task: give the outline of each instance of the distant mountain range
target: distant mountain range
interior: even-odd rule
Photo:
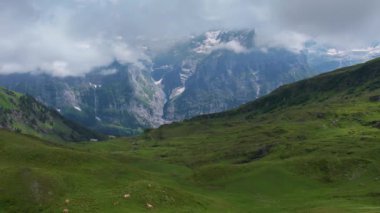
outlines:
[[[164,51],[153,54],[151,62],[144,62],[146,68],[137,67],[131,64],[121,64],[117,62],[96,69],[84,76],[59,78],[44,74],[32,74],[28,73],[4,75],[0,76],[0,86],[13,90],[31,95],[43,103],[55,109],[64,116],[87,127],[106,134],[115,135],[131,135],[140,132],[146,128],[156,127],[165,123],[186,119],[199,115],[223,111],[233,108],[267,94],[281,85],[292,82],[326,71],[360,62],[376,56],[380,51],[380,47],[376,46],[364,51],[354,50],[350,52],[343,52],[330,47],[319,46],[314,43],[308,44],[304,51],[298,52],[291,51],[284,48],[269,48],[264,50],[255,44],[255,30],[224,31],[217,30],[208,32],[178,43]]]
[[[367,61],[375,58],[380,57],[380,46],[378,43],[374,43],[370,46],[366,48],[341,50],[337,48],[326,45],[320,45],[315,42],[308,42],[305,46],[304,54],[306,54],[308,59],[308,63],[311,69],[315,71],[320,73],[330,71],[335,69],[344,67]]]
[[[102,143],[62,144],[0,130],[0,190],[6,193],[0,193],[0,212],[50,212],[54,211],[73,212],[227,212],[378,212],[379,207],[380,147],[380,58],[366,63],[340,69],[290,84],[284,85],[267,95],[229,111],[197,117],[146,131],[138,137],[118,139]],[[23,124],[34,129],[54,127],[61,122],[56,112],[56,122],[47,117],[46,109],[29,97],[5,90],[0,92],[0,106],[10,110],[14,126],[18,128]]]

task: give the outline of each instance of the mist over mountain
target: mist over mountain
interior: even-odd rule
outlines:
[[[116,60],[120,63],[142,66],[141,60],[148,60],[142,45],[147,44],[159,49],[170,48],[167,41],[176,40],[182,40],[190,35],[199,35],[211,29],[220,29],[231,30],[256,28],[257,32],[257,42],[263,47],[275,47],[298,51],[303,49],[305,42],[311,40],[345,50],[368,47],[373,41],[377,41],[379,33],[378,12],[379,2],[375,0],[367,0],[363,2],[354,0],[314,1],[292,0],[287,1],[273,0],[269,1],[257,0],[196,0],[189,2],[178,0],[168,0],[164,2],[158,2],[150,0],[132,1],[108,0],[71,0],[55,2],[44,0],[40,1],[18,0],[3,0],[0,4],[0,73],[4,74],[33,72],[38,73],[46,73],[56,76],[82,76],[99,67],[108,65]]]
[[[0,212],[84,212],[208,212],[301,212],[320,213],[358,212],[369,213],[380,212],[380,36],[380,0],[167,0],[0,0]]]
[[[56,77],[46,74],[30,74],[32,73],[4,75],[0,77],[0,84],[8,88],[24,93],[32,95],[42,102],[49,106],[54,108],[64,116],[81,124],[90,128],[95,129],[106,134],[125,135],[136,134],[140,128],[146,128],[155,127],[163,123],[162,118],[162,108],[164,101],[164,96],[159,87],[154,82],[150,76],[150,72],[141,69],[132,65],[122,65],[119,63],[115,62],[108,66],[95,70],[83,77]]]
[[[175,46],[167,52],[157,56],[154,60],[153,76],[158,84],[161,85],[168,99],[164,111],[164,117],[169,120],[180,120],[202,114],[207,114],[227,110],[266,94],[281,85],[312,75],[307,63],[305,55],[298,53],[294,53],[284,48],[272,48],[263,50],[255,45],[255,30],[220,31],[210,31]]]
[[[110,64],[101,66],[82,76],[61,77],[39,72],[8,74],[0,75],[0,85],[12,90],[31,95],[43,103],[57,110],[66,117],[85,126],[103,133],[113,135],[131,135],[136,134],[147,128],[157,127],[163,124],[190,118],[199,115],[219,112],[234,108],[265,95],[280,86],[289,83],[327,71],[361,62],[377,56],[379,48],[375,46],[360,50],[343,51],[311,41],[300,51],[296,51],[283,47],[263,47],[257,40],[257,32],[251,28],[241,30],[213,30],[185,39],[179,40],[166,49],[157,50],[146,45],[140,47],[146,57],[137,64],[133,63],[126,64],[117,60]]]

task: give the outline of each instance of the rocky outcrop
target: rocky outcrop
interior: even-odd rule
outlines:
[[[140,67],[130,64],[121,64],[117,62],[97,69],[82,77],[72,77],[58,78],[43,74],[17,74],[0,76],[0,85],[16,91],[29,94],[45,104],[56,109],[64,116],[85,126],[103,133],[113,135],[129,135],[139,133],[145,128],[152,128],[168,122],[190,118],[199,115],[223,111],[233,108],[267,94],[281,85],[307,77],[313,74],[308,65],[308,61],[304,53],[296,53],[283,48],[271,48],[263,49],[255,45],[255,30],[224,31],[215,30],[191,38],[175,45],[164,52],[156,53],[150,62],[144,62],[145,67]]]
[[[255,46],[255,32],[251,30],[243,30],[239,31],[211,31],[180,44],[154,59],[154,70],[153,75],[156,81],[160,83],[168,98],[164,111],[164,118],[168,120],[180,120],[203,114],[219,112],[233,108],[264,95],[283,84],[295,81],[312,75],[307,63],[305,55],[301,53],[295,53],[282,48],[275,48],[263,49]]]
[[[44,75],[22,74],[14,74],[0,77],[0,84],[14,90],[32,95],[42,102],[49,106],[54,108],[63,115],[71,120],[76,121],[85,126],[106,134],[117,135],[128,135],[138,133],[143,128],[147,128],[156,127],[164,123],[163,116],[163,106],[165,101],[165,97],[159,86],[155,85],[148,70],[144,70],[130,65],[122,65],[116,62],[111,65],[106,67],[100,68],[82,77],[71,77],[61,78]],[[104,72],[108,70],[115,70],[112,72]]]

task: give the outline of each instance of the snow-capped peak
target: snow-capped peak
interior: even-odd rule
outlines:
[[[341,51],[334,48],[330,48],[332,49],[328,49],[326,53],[327,55],[332,56],[342,56],[346,53],[343,51]]]
[[[208,53],[216,46],[221,42],[220,38],[218,38],[221,32],[222,31],[210,31],[205,33],[205,39],[202,43],[201,45],[194,49],[195,52],[200,54],[204,54]]]
[[[185,91],[185,87],[177,87],[179,88],[175,88],[172,92],[170,96],[170,98],[171,100],[179,96]]]
[[[89,82],[89,86],[95,89],[100,88],[103,86],[101,85],[94,84],[90,82]]]
[[[232,51],[236,53],[242,53],[248,51],[246,47],[241,43],[241,40],[247,39],[242,35],[234,34],[230,35],[228,32],[223,32],[219,30],[217,31],[210,31],[205,33],[205,38],[202,42],[198,47],[194,48],[194,52],[198,53],[199,54],[208,54],[215,50],[225,49],[228,50]]]
[[[380,46],[376,46],[374,47],[358,48],[343,50],[339,50],[335,48],[331,48],[326,51],[326,55],[334,57],[349,57],[366,60],[369,58],[375,57],[379,55],[380,55]]]

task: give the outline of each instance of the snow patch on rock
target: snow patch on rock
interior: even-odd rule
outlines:
[[[220,44],[221,40],[218,38],[221,32],[221,31],[217,30],[219,31],[214,31],[206,32],[205,35],[206,38],[200,46],[194,49],[195,52],[201,54],[207,54],[211,52],[213,48],[219,44]]]
[[[75,110],[76,108],[76,110],[81,112],[83,110],[78,106],[74,106],[73,106]]]
[[[220,39],[222,32],[220,31],[210,31],[205,34],[206,39],[202,42],[202,44],[194,49],[195,52],[199,54],[208,54],[216,50],[221,50],[223,49],[232,51],[236,53],[243,53],[248,51],[248,49],[241,44],[237,39],[233,39],[229,41],[226,41],[222,42],[221,37]]]
[[[89,85],[90,87],[95,89],[100,88],[103,86],[101,85],[94,84],[90,82],[89,81]]]
[[[162,78],[159,80],[154,82],[155,85],[161,85],[161,84],[163,80],[163,78]]]
[[[170,99],[173,99],[179,96],[186,90],[185,87],[178,87],[176,88],[172,91],[172,92],[170,96]]]

